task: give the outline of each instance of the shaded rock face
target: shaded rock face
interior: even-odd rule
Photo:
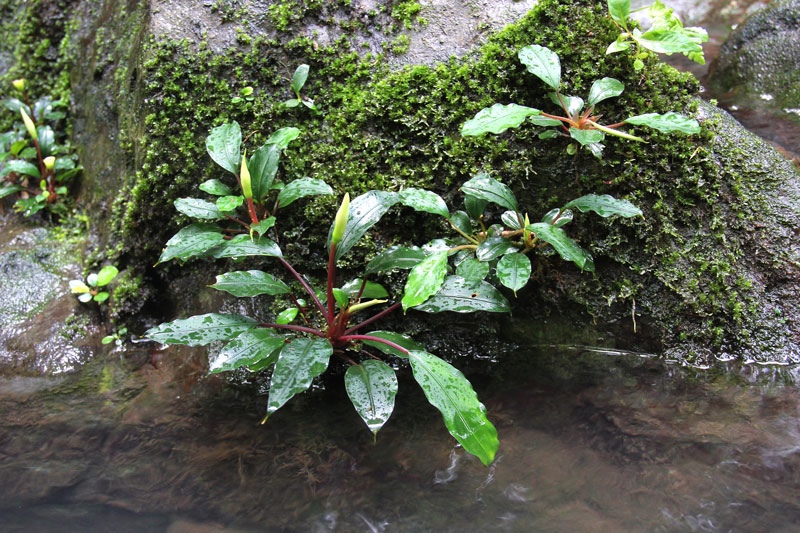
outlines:
[[[652,60],[642,75],[633,72],[624,53],[606,57],[604,50],[618,33],[606,15],[605,2],[546,0],[511,27],[487,39],[489,31],[520,15],[528,2],[424,2],[417,17],[402,19],[390,15],[399,2],[298,3],[283,20],[275,14],[288,2],[233,2],[233,11],[218,12],[204,4],[190,16],[185,3],[107,0],[98,6],[79,5],[72,71],[74,132],[86,168],[82,200],[89,202],[115,263],[143,276],[143,286],[161,290],[155,312],[195,314],[198,308],[170,304],[185,299],[170,288],[207,285],[224,265],[195,263],[190,278],[177,266],[152,267],[165,241],[185,222],[175,219],[172,200],[197,194],[197,185],[208,178],[224,178],[206,156],[204,138],[213,126],[236,119],[249,133],[255,148],[277,127],[294,126],[302,130],[302,141],[286,150],[278,179],[313,175],[352,195],[371,188],[428,187],[442,194],[455,209],[463,207],[458,185],[484,170],[513,187],[532,219],[581,194],[596,193],[628,198],[646,211],[644,220],[606,221],[583,215],[569,233],[592,252],[599,270],[593,278],[547,254],[535,260],[539,278],[519,293],[515,314],[527,312],[536,320],[555,312],[617,332],[619,346],[666,352],[681,360],[705,363],[719,355],[792,362],[800,357],[796,326],[800,321],[796,282],[797,171],[720,111],[691,99],[698,89],[696,81]],[[647,132],[648,145],[609,140],[603,161],[566,155],[561,139],[539,140],[537,129],[528,126],[496,136],[465,140],[458,134],[462,123],[491,102],[513,102],[550,110],[545,88],[521,67],[515,52],[533,42],[554,48],[561,57],[565,92],[584,96],[595,79],[611,75],[627,86],[622,98],[602,102],[604,116],[620,118],[649,111],[696,113],[705,126],[703,134],[691,138]],[[309,237],[308,227],[327,227],[335,206],[323,199],[285,212],[286,249],[311,276],[321,277],[314,250],[324,248],[324,235]],[[368,245],[353,250],[345,268],[354,269],[378,247],[403,240],[423,244],[436,225],[406,212],[391,212]],[[305,93],[317,101],[321,114],[285,109],[291,72],[300,62],[312,65]],[[241,87],[255,86],[254,101],[231,104]],[[379,60],[373,53],[399,45],[406,50]],[[134,312],[146,299],[133,297],[127,308]],[[406,61],[427,65],[402,69],[392,68]]]
[[[760,99],[779,109],[800,109],[800,0],[782,0],[773,4],[752,16],[737,28],[721,48],[719,57],[712,67],[711,83],[720,93],[730,93],[730,99]]]

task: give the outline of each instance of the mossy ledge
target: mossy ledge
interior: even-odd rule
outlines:
[[[536,318],[555,311],[623,333],[619,345],[663,351],[683,361],[702,364],[716,357],[733,355],[761,361],[799,361],[798,340],[800,313],[796,292],[799,262],[794,231],[798,213],[797,172],[764,144],[743,134],[716,110],[702,106],[703,133],[690,137],[641,131],[648,145],[610,138],[602,162],[585,153],[568,157],[562,140],[539,140],[531,127],[476,139],[461,139],[459,127],[478,110],[495,102],[515,102],[548,110],[545,87],[521,66],[515,55],[522,46],[535,43],[553,48],[561,58],[565,93],[585,95],[594,79],[611,75],[627,87],[622,97],[601,103],[604,116],[612,122],[632,114],[670,111],[698,114],[697,81],[651,58],[642,73],[633,72],[630,55],[603,53],[617,32],[605,13],[604,1],[543,0],[528,16],[492,37],[469,58],[432,66],[411,66],[391,73],[378,56],[360,56],[345,35],[328,47],[284,29],[281,39],[248,35],[243,29],[228,50],[212,50],[203,42],[136,39],[121,84],[138,107],[119,116],[126,177],[113,204],[111,249],[146,287],[165,287],[185,270],[175,267],[150,268],[167,238],[183,223],[172,208],[173,199],[195,194],[198,183],[221,174],[205,154],[204,137],[214,125],[237,119],[256,148],[276,128],[296,125],[304,134],[286,152],[280,174],[291,178],[308,175],[327,180],[338,192],[355,194],[373,188],[428,187],[461,204],[458,185],[483,170],[513,187],[532,218],[585,192],[627,197],[645,211],[644,219],[611,222],[584,214],[569,232],[596,257],[597,275],[581,274],[552,255],[538,259],[539,278],[518,294],[515,308]],[[287,209],[279,225],[292,239],[288,254],[303,253],[303,268],[321,264],[317,254],[337,201],[323,199]],[[421,245],[436,227],[433,221],[398,210],[365,247],[353,251],[354,263],[384,243],[406,239]],[[288,81],[296,64],[311,64],[311,75],[305,91],[321,109],[320,115],[279,105],[289,96]],[[242,86],[256,87],[255,100],[232,104],[232,100]],[[197,263],[192,270],[218,273],[220,265]],[[641,332],[633,334],[634,316]]]

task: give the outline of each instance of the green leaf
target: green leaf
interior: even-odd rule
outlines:
[[[584,101],[582,98],[575,96],[562,96],[559,100],[559,95],[552,91],[549,96],[554,103],[560,107],[562,107],[562,99],[568,116],[577,116],[584,107]]]
[[[491,464],[499,445],[496,430],[486,415],[486,409],[479,401],[470,383],[459,370],[443,360],[424,351],[411,351],[408,356],[415,379],[423,390],[429,402],[441,412],[447,429],[466,451],[478,457],[485,466]]]
[[[358,365],[351,366],[347,369],[344,380],[347,393],[357,412],[374,434],[378,432],[392,414],[398,389],[398,381],[394,371],[389,365],[380,361],[372,360],[367,360]]]
[[[585,146],[585,148],[589,150],[597,159],[602,159],[602,150],[604,149],[604,145],[600,143],[593,143]]]
[[[176,210],[190,217],[203,220],[216,220],[224,218],[218,209],[216,204],[195,198],[178,198],[173,203]]]
[[[111,282],[117,275],[119,272],[115,266],[111,265],[107,265],[100,270],[97,275],[96,285],[100,287],[104,286]]]
[[[242,366],[250,366],[261,362],[267,359],[266,366],[277,361],[278,351],[285,343],[285,336],[275,336],[269,329],[258,328],[243,332],[230,342],[215,356],[209,361],[209,375],[220,372],[234,370]]]
[[[569,129],[571,137],[577,141],[583,146],[594,143],[597,143],[603,140],[605,136],[603,132],[595,129],[579,129],[571,127]]]
[[[361,297],[367,299],[378,299],[388,297],[388,293],[382,285],[369,281],[367,282]],[[353,298],[357,297],[363,282],[362,278],[357,278],[348,282],[341,287],[341,290],[347,295]]]
[[[469,194],[465,194],[465,200],[464,200],[466,212],[472,220],[480,220],[481,215],[483,215],[487,206],[488,202],[487,200],[473,196]]]
[[[376,337],[387,340],[409,351],[414,350],[425,350],[424,346],[413,339],[405,335],[391,331],[376,330],[368,333],[369,336]],[[381,342],[368,340],[363,340],[362,342],[379,350],[386,354],[406,358],[406,354],[395,348]]]
[[[275,225],[276,220],[274,216],[269,217],[260,221],[256,224],[250,224],[250,230],[256,233],[260,236],[262,236],[271,228]]]
[[[518,290],[526,285],[531,275],[531,264],[529,259],[526,255],[519,253],[511,253],[502,257],[498,263],[496,269],[497,275],[502,285],[514,291],[515,295]]]
[[[490,132],[496,134],[502,133],[509,128],[515,128],[519,126],[524,122],[526,118],[532,115],[537,115],[541,112],[536,109],[518,105],[513,103],[506,105],[497,103],[490,108],[485,108],[478,112],[474,118],[464,123],[461,130],[461,136],[478,136]]]
[[[183,228],[168,241],[156,265],[170,260],[176,258],[184,260],[194,256],[199,256],[204,254],[208,251],[224,242],[224,238],[219,227],[208,224],[193,224]]]
[[[629,49],[631,45],[631,41],[622,40],[618,40],[611,43],[607,48],[605,54],[611,54],[623,51]]]
[[[297,67],[294,73],[293,78],[291,85],[292,90],[297,94],[301,91],[307,80],[309,72],[310,67],[306,64],[302,64]]]
[[[504,212],[501,216],[501,220],[505,226],[513,230],[517,230],[522,229],[522,224],[520,223],[520,219],[516,211],[510,210]]]
[[[531,116],[528,121],[538,126],[550,127],[551,126],[560,126],[564,123],[559,120],[546,117],[542,116],[532,116]]]
[[[79,280],[70,280],[69,283],[70,290],[72,294],[80,294],[87,293],[91,290],[83,281]]]
[[[268,416],[275,412],[297,393],[302,392],[309,388],[314,378],[322,373],[327,369],[333,350],[331,345],[326,339],[318,338],[296,338],[291,342],[284,345],[278,357],[271,379],[267,412]]]
[[[39,126],[37,129],[39,148],[43,158],[52,155],[55,147],[55,134],[50,126]]]
[[[400,191],[399,197],[402,204],[412,208],[417,211],[441,215],[446,218],[450,218],[450,213],[444,200],[437,194],[431,191],[413,188],[409,188]]]
[[[609,14],[615,22],[624,28],[627,28],[627,22],[630,12],[630,0],[607,0]]]
[[[283,103],[285,107],[289,108],[293,108],[299,106],[301,102],[300,100],[296,98],[292,98],[287,100]]]
[[[573,200],[566,204],[562,209],[575,208],[582,212],[592,211],[604,218],[614,215],[619,215],[628,218],[636,216],[643,216],[642,211],[630,202],[626,200],[620,200],[608,195],[599,195],[589,194]]]
[[[556,227],[562,227],[573,220],[573,212],[566,207],[560,209],[558,208],[553,209],[547,213],[542,217],[542,221]]]
[[[307,98],[303,99],[299,101],[306,107],[312,110],[316,110],[316,107],[313,101]]]
[[[387,211],[399,201],[398,195],[392,192],[373,190],[359,196],[350,202],[348,219],[342,239],[336,247],[336,259],[343,257],[361,238],[372,226],[378,222]],[[327,241],[329,247],[333,228],[332,223]]]
[[[476,256],[479,261],[490,261],[507,253],[510,251],[514,251],[517,249],[509,239],[498,236],[494,237],[490,237],[483,241],[478,247],[476,251]]]
[[[275,131],[266,142],[267,145],[276,145],[281,149],[287,148],[290,142],[297,138],[301,133],[300,129],[293,127],[284,127]]]
[[[414,246],[410,247],[392,246],[382,251],[371,260],[367,265],[365,271],[367,275],[395,269],[408,269],[412,268],[428,256],[421,248]]]
[[[666,133],[676,131],[680,131],[687,134],[696,134],[700,132],[700,127],[698,122],[694,119],[688,118],[674,112],[669,112],[665,114],[650,113],[636,116],[626,119],[624,122],[631,124],[644,125],[654,128],[661,132]]]
[[[529,45],[520,50],[518,54],[519,60],[526,65],[528,71],[538,77],[549,86],[557,91],[559,87],[561,70],[559,58],[556,53],[549,49],[538,45]]]
[[[247,166],[251,176],[251,184],[254,200],[259,203],[267,196],[277,174],[281,153],[281,148],[279,144],[266,144],[257,150],[250,159]]]
[[[588,99],[588,103],[591,107],[608,98],[619,96],[624,90],[624,85],[619,81],[613,78],[605,77],[595,81],[591,87]]]
[[[291,323],[296,317],[300,309],[292,307],[285,310],[278,314],[275,320],[275,324],[280,324],[282,325]]]
[[[181,319],[159,325],[146,331],[143,338],[166,344],[182,344],[190,346],[202,346],[218,340],[229,340],[248,330],[255,328],[258,322],[251,318],[237,314],[225,314],[209,313],[211,314],[198,315],[185,319]]]
[[[515,196],[509,187],[488,176],[488,174],[483,173],[474,177],[462,185],[461,189],[464,193],[496,204],[514,211],[518,211],[518,204]]]
[[[433,254],[412,268],[405,285],[404,294],[401,302],[404,311],[425,301],[440,289],[447,271],[447,265],[448,251],[444,250]]]
[[[471,234],[473,230],[471,222],[470,217],[466,212],[462,211],[458,211],[454,213],[450,219],[450,222],[458,229],[462,232],[467,235]]]
[[[216,284],[209,286],[215,289],[227,292],[238,297],[252,297],[263,294],[274,295],[290,293],[290,288],[285,283],[271,274],[256,270],[250,270],[246,271],[235,271],[216,276]]]
[[[334,298],[340,309],[345,309],[348,305],[350,300],[347,293],[341,289],[337,288],[333,288],[332,290]]]
[[[679,31],[660,30],[650,31],[643,34],[641,31],[635,28],[632,33],[633,39],[643,47],[654,52],[666,54],[699,52],[702,51],[702,46],[683,32]]]
[[[481,311],[486,312],[510,312],[510,305],[504,296],[495,287],[484,281],[477,286],[472,282],[458,276],[449,276],[436,294],[423,303],[414,308],[418,310],[431,313],[446,311],[465,313]]]
[[[577,244],[574,240],[569,237],[563,229],[554,227],[546,223],[535,223],[527,226],[526,229],[533,232],[539,239],[552,245],[556,251],[563,259],[574,262],[581,270],[594,271],[594,264],[591,255]]]
[[[97,281],[98,277],[97,273],[92,273],[87,276],[87,283],[92,287],[97,287]]]
[[[6,185],[4,186],[0,186],[0,199],[20,191],[24,190],[24,188],[20,186],[16,185]]]
[[[315,195],[324,195],[333,194],[333,189],[326,183],[320,179],[305,177],[293,181],[287,184],[278,194],[278,203],[280,207],[285,207],[289,205],[299,198]]]
[[[243,196],[223,196],[216,199],[216,205],[217,209],[221,212],[228,212],[233,211],[243,204],[244,198]]]
[[[209,251],[209,255],[215,258],[219,258],[251,256],[261,256],[282,257],[281,251],[277,244],[271,240],[265,237],[261,237],[255,241],[251,241],[250,236],[245,234],[241,234],[228,241],[224,241],[222,245],[215,248]]]
[[[232,173],[238,175],[241,163],[241,159],[240,147],[242,139],[240,125],[236,122],[232,122],[214,128],[206,139],[206,147],[209,154],[214,161],[222,167]]]
[[[98,303],[101,303],[106,301],[109,297],[110,296],[108,292],[104,291],[102,291],[95,295],[94,294],[93,300]]]
[[[488,262],[484,262],[472,257],[468,257],[457,266],[456,270],[456,274],[470,282],[475,283],[479,282],[485,279],[489,272],[490,266]]]
[[[0,177],[3,177],[13,172],[30,176],[40,179],[41,175],[38,167],[26,161],[18,160],[12,160],[7,162],[0,173]]]

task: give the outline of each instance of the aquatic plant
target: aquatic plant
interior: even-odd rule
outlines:
[[[586,102],[578,96],[565,96],[560,93],[561,77],[561,67],[558,55],[548,48],[537,45],[523,47],[517,55],[529,72],[535,75],[554,91],[548,94],[552,101],[561,107],[565,116],[549,114],[536,109],[512,103],[507,105],[495,104],[478,112],[474,118],[464,123],[461,132],[462,136],[478,136],[489,132],[499,134],[510,128],[518,127],[527,120],[538,126],[558,128],[545,130],[538,136],[543,139],[565,137],[573,139],[600,159],[604,146],[602,142],[607,134],[645,143],[643,138],[618,130],[625,124],[648,126],[662,132],[678,131],[689,134],[699,133],[700,129],[697,121],[672,112],[663,114],[651,113],[634,116],[613,124],[599,124],[600,115],[594,115],[595,106],[603,100],[621,95],[625,85],[613,78],[607,77],[594,81]],[[578,147],[572,143],[567,151],[574,154]]]
[[[307,80],[310,67],[306,64],[302,64],[295,70],[291,84],[291,88],[296,97],[288,100],[284,102],[284,106],[291,108],[301,104],[312,110],[316,111],[316,107],[312,99],[301,97],[301,91]]]
[[[0,134],[0,161],[3,165],[0,171],[0,199],[16,194],[18,198],[14,205],[15,210],[27,216],[33,215],[46,207],[55,208],[60,196],[67,194],[66,183],[80,171],[66,145],[57,144],[54,129],[44,121],[55,121],[65,118],[66,114],[57,109],[66,105],[64,101],[55,101],[47,95],[31,104],[28,92],[28,82],[24,79],[13,80],[12,85],[21,98],[12,97],[2,100],[2,105],[18,115],[20,119],[10,131]]]
[[[410,363],[415,379],[432,405],[442,413],[446,427],[466,451],[475,455],[485,464],[491,464],[498,446],[497,434],[469,381],[453,366],[425,350],[423,346],[409,337],[390,330],[362,331],[401,307],[410,308],[406,296],[366,318],[361,314],[366,310],[388,304],[388,293],[384,287],[367,279],[371,273],[410,267],[423,260],[419,254],[383,255],[368,265],[364,276],[337,286],[337,263],[391,207],[399,203],[421,211],[431,211],[431,192],[415,190],[399,192],[369,191],[350,202],[349,195],[345,195],[329,232],[326,288],[319,292],[288,262],[277,243],[263,234],[244,236],[250,243],[240,243],[230,253],[231,236],[205,252],[196,247],[188,254],[170,254],[170,258],[196,256],[226,257],[265,256],[276,259],[291,279],[288,283],[267,272],[254,270],[228,272],[218,276],[213,288],[240,297],[253,297],[258,295],[287,296],[292,305],[278,313],[273,321],[264,322],[239,314],[210,313],[164,323],[147,331],[144,337],[161,343],[198,346],[221,340],[227,343],[210,362],[210,373],[246,367],[252,371],[272,368],[265,420],[294,396],[310,387],[314,378],[325,372],[333,355],[349,365],[344,378],[347,392],[354,408],[375,435],[392,415],[398,384],[391,362],[397,357]],[[476,297],[465,303],[453,297],[419,310],[430,312],[478,310],[491,311],[509,311],[507,301],[498,293],[488,297],[495,302],[492,309],[485,308],[486,297]],[[305,292],[304,299],[293,295],[292,281]]]
[[[86,303],[92,300],[98,303],[102,303],[109,299],[110,294],[105,290],[101,290],[105,287],[116,277],[119,272],[115,266],[111,265],[107,265],[98,272],[89,274],[85,280],[70,280],[69,285],[71,293],[78,295],[79,301]]]
[[[675,53],[682,53],[692,60],[700,64],[705,64],[701,43],[708,41],[708,35],[705,29],[698,27],[684,27],[679,18],[674,14],[673,9],[666,7],[664,3],[658,0],[651,5],[643,7],[635,11],[647,10],[652,22],[651,27],[643,32],[638,28],[629,25],[630,0],[607,0],[609,16],[621,31],[617,39],[607,47],[606,53],[610,54],[626,50],[635,45],[635,54],[634,69],[638,71],[644,67],[643,60],[650,54],[647,50],[668,55]]]

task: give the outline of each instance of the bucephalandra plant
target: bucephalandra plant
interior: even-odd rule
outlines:
[[[409,188],[401,193],[370,191],[352,200],[346,194],[329,231],[326,285],[323,291],[316,290],[286,259],[277,243],[262,235],[252,237],[259,248],[241,250],[240,256],[259,255],[276,259],[288,276],[285,281],[267,272],[255,270],[229,272],[218,276],[214,288],[242,298],[260,295],[285,296],[293,304],[267,323],[244,315],[211,313],[165,323],[146,331],[145,337],[162,343],[198,346],[225,340],[225,347],[209,361],[211,374],[247,366],[251,370],[272,369],[265,421],[295,395],[309,388],[314,378],[326,371],[333,355],[349,365],[344,378],[348,395],[357,412],[375,435],[393,413],[398,384],[394,368],[389,364],[398,357],[409,362],[415,379],[432,405],[441,411],[447,429],[463,447],[487,465],[492,462],[498,446],[497,433],[469,382],[456,368],[427,351],[413,339],[391,330],[367,330],[398,308],[416,307],[404,295],[402,301],[389,303],[387,290],[379,284],[368,281],[367,276],[377,272],[411,267],[423,260],[426,253],[401,256],[384,254],[368,265],[365,275],[337,286],[337,263],[391,207],[399,203],[424,212],[438,209],[437,194]],[[465,302],[460,296],[446,295],[434,306],[419,306],[419,310],[430,312],[482,310],[509,311],[503,295],[479,295],[474,289]],[[304,293],[301,297],[293,293],[298,288]],[[405,289],[416,290],[413,281]],[[493,309],[486,308],[486,302],[493,302]],[[364,313],[377,309],[370,317]]]
[[[295,70],[291,84],[291,88],[295,95],[295,97],[284,102],[284,106],[291,108],[296,107],[301,104],[310,109],[316,111],[316,107],[312,99],[302,97],[301,91],[307,80],[310,67],[306,64],[302,64]]]
[[[629,25],[630,7],[630,0],[607,0],[609,15],[621,32],[617,40],[610,44],[606,51],[607,55],[630,49],[634,44],[635,53],[634,69],[638,71],[644,67],[643,59],[647,57],[650,51],[663,54],[682,53],[692,60],[700,64],[705,64],[702,43],[708,41],[708,35],[705,29],[697,27],[684,27],[679,18],[674,14],[673,9],[666,7],[664,3],[658,0],[651,5],[640,8],[636,11],[647,10],[652,22],[651,27],[643,32],[639,29]]]
[[[20,120],[11,131],[0,134],[0,198],[16,194],[18,198],[14,209],[27,215],[31,215],[46,207],[55,205],[60,197],[67,193],[66,183],[79,171],[72,156],[65,153],[67,149],[63,146],[56,144],[54,130],[49,126],[44,124],[44,120],[58,120],[65,117],[64,113],[56,110],[63,102],[55,102],[47,96],[31,104],[28,93],[26,80],[19,79],[12,82],[12,87],[18,92],[22,99],[12,97],[1,101],[5,107],[18,115]]]
[[[83,280],[71,280],[69,283],[71,293],[78,295],[79,301],[86,303],[92,300],[98,303],[104,303],[110,296],[109,292],[103,289],[116,277],[119,272],[115,266],[111,265],[107,265],[98,272],[89,274],[84,282]]]
[[[606,99],[619,96],[624,90],[623,83],[613,78],[607,77],[594,81],[586,101],[577,96],[567,96],[560,94],[561,66],[557,54],[548,48],[537,45],[530,45],[521,49],[517,55],[529,72],[535,75],[554,91],[549,94],[551,100],[562,109],[563,115],[551,114],[532,108],[513,103],[505,105],[499,103],[478,112],[474,118],[464,123],[461,132],[462,136],[478,136],[489,132],[499,134],[510,128],[519,127],[527,120],[535,125],[549,128],[538,136],[543,139],[559,137],[571,138],[598,158],[602,157],[603,146],[602,141],[609,135],[640,142],[646,142],[642,138],[617,129],[627,124],[647,126],[666,133],[678,131],[688,134],[699,133],[700,129],[697,121],[672,112],[663,114],[651,113],[633,116],[613,124],[600,124],[600,115],[595,114],[595,106]],[[575,153],[576,145],[569,145],[568,152]]]

